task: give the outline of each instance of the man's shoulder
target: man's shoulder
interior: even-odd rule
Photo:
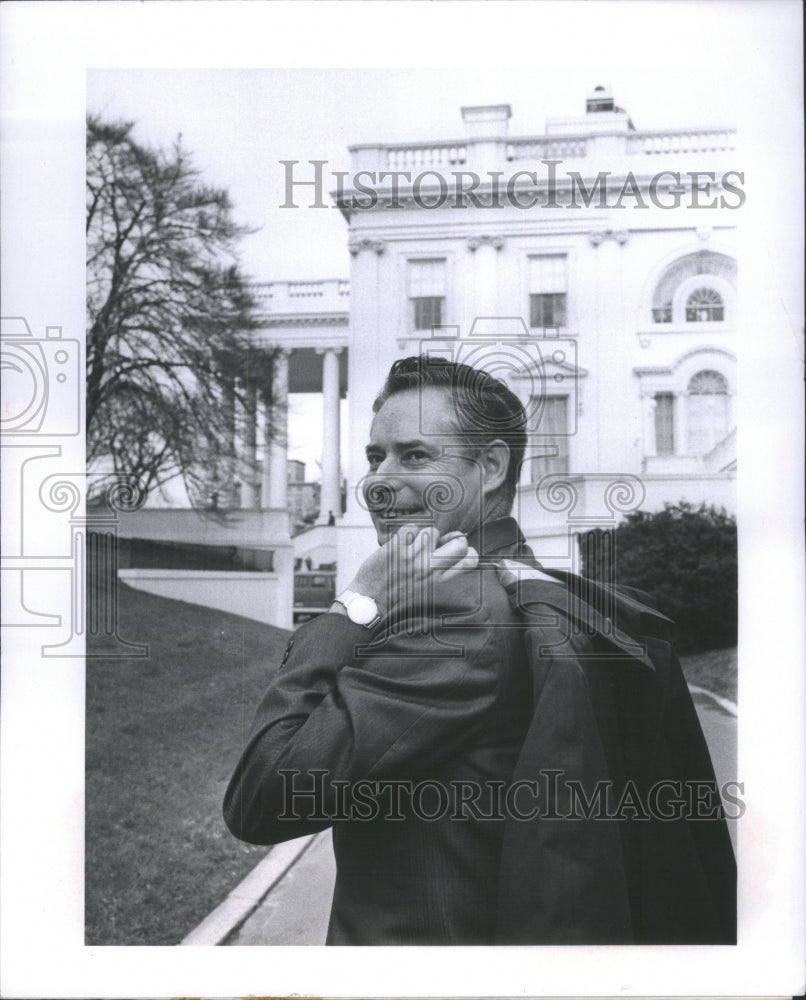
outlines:
[[[445,624],[453,625],[464,623],[479,625],[485,623],[512,622],[516,620],[508,595],[501,581],[494,563],[484,561],[476,568],[435,584],[433,607],[435,612]]]

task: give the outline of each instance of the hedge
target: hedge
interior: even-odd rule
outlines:
[[[722,509],[682,502],[677,504],[666,503],[662,511],[651,513],[641,511],[630,514],[612,531],[592,530],[579,537],[583,575],[593,579],[640,588],[648,594],[656,608],[676,622],[679,631],[678,648],[683,654],[736,645],[738,608],[737,535],[735,519]]]

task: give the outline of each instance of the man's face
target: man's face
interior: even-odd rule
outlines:
[[[364,484],[364,496],[375,526],[379,544],[384,544],[403,524],[435,525],[440,535],[456,530],[468,533],[479,527],[482,517],[481,468],[463,455],[452,400],[449,390],[433,387],[423,387],[395,393],[385,402],[373,419],[367,453],[371,473]]]

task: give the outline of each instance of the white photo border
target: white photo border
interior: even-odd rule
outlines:
[[[390,66],[401,60],[403,68],[540,64],[561,71],[569,50],[581,64],[614,48],[613,61],[632,58],[635,73],[668,71],[670,88],[710,46],[730,51],[735,76],[712,83],[736,88],[736,117],[748,198],[740,223],[741,308],[739,478],[740,578],[739,779],[745,783],[746,813],[739,825],[739,943],[736,947],[400,948],[353,949],[120,947],[84,947],[83,892],[84,673],[81,659],[41,659],[41,638],[26,628],[4,630],[2,726],[2,906],[0,920],[3,995],[16,997],[287,996],[790,996],[804,990],[804,717],[802,487],[803,203],[801,6],[794,0],[662,0],[658,3],[492,2],[256,2],[30,2],[0,6],[2,83],[3,315],[25,316],[34,334],[61,325],[64,337],[84,339],[84,227],[85,72],[93,68]],[[54,441],[66,474],[84,470],[81,435]],[[4,552],[17,529],[13,499],[4,492]],[[3,449],[4,475],[13,467],[14,449]],[[673,53],[690,32],[690,50]],[[623,34],[617,53],[610,32]]]

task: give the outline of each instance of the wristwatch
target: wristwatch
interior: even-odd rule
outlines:
[[[350,620],[355,623],[372,629],[381,619],[375,599],[347,589],[335,598],[335,602],[343,605]]]

